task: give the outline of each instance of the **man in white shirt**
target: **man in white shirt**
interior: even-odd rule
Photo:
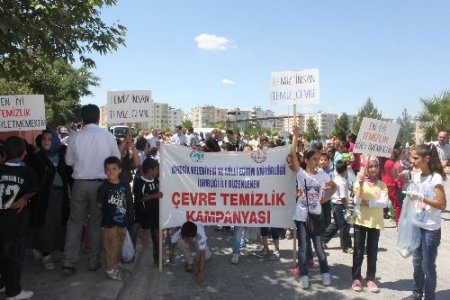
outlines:
[[[175,132],[171,138],[171,144],[184,145],[186,144],[186,137],[182,132],[182,127],[183,126],[179,125],[175,127]]]
[[[442,164],[443,168],[450,167],[450,146],[448,138],[448,133],[445,131],[440,131],[438,135],[438,142],[436,145],[437,151]]]
[[[194,131],[193,127],[189,127],[188,130],[188,135],[186,141],[186,145],[191,148],[195,148],[196,146],[200,141],[200,140],[197,134],[194,133]]]
[[[96,105],[89,104],[82,107],[81,112],[81,116],[85,126],[82,130],[77,132],[72,135],[68,142],[68,146],[65,158],[67,165],[73,166],[73,175],[74,181],[70,203],[70,216],[68,220],[64,252],[63,269],[64,273],[68,275],[75,273],[75,266],[79,259],[79,253],[83,228],[87,220],[89,220],[88,228],[91,241],[90,245],[89,260],[89,270],[95,271],[100,267],[101,240],[101,220],[102,216],[101,211],[96,207],[97,191],[100,185],[105,181],[106,177],[104,169],[104,160],[108,157],[113,156],[121,158],[115,137],[109,132],[98,127],[100,111]]]
[[[190,244],[196,242],[194,247],[198,250],[199,256],[199,264],[198,269],[196,275],[199,280],[203,279],[204,275],[206,261],[211,258],[211,253],[208,246],[206,242],[207,240],[204,228],[202,225],[188,221],[183,224],[181,228],[172,235],[171,239],[171,243],[169,247],[169,252],[170,260],[173,261],[174,257],[175,244],[179,250],[183,252],[185,260],[185,268],[187,272],[193,272],[193,264],[194,260],[191,254]]]
[[[158,131],[157,129],[153,129],[151,134],[147,136],[146,137],[150,145],[150,149],[156,147],[157,147],[158,137]]]

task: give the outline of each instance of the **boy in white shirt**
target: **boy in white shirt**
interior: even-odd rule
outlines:
[[[328,243],[339,230],[340,233],[340,243],[342,248],[345,253],[353,253],[352,243],[349,231],[350,231],[350,225],[345,218],[345,214],[348,207],[349,193],[349,187],[347,177],[347,163],[344,161],[338,161],[336,164],[336,169],[337,175],[334,180],[337,186],[337,190],[332,196],[333,209],[333,213],[334,221],[327,228],[324,235],[324,244]]]

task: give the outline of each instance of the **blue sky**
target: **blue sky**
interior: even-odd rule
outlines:
[[[269,97],[271,72],[315,68],[320,69],[321,104],[298,107],[299,112],[314,112],[320,110],[336,113],[345,112],[353,115],[369,96],[386,117],[397,117],[405,107],[413,116],[421,110],[420,98],[428,98],[450,88],[450,0],[424,1],[413,0],[393,1],[384,0],[362,1],[311,1],[190,0],[165,0],[161,1],[119,0],[117,6],[105,9],[102,16],[109,23],[117,21],[127,27],[126,46],[106,56],[93,55],[98,65],[94,73],[101,77],[101,86],[93,89],[94,97],[83,98],[83,103],[105,104],[107,90],[150,89],[156,102],[168,102],[174,107],[186,110],[198,105],[210,104],[230,109],[258,106],[283,114],[288,112],[288,106],[271,106]]]

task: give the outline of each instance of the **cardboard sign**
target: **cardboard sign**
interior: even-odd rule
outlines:
[[[153,117],[153,101],[151,97],[151,91],[147,90],[138,90],[134,91],[107,91],[107,124],[114,124],[139,123],[142,122],[151,122]]]
[[[295,175],[286,162],[286,158],[290,151],[290,146],[279,147],[265,151],[213,153],[207,152],[201,152],[179,145],[162,145],[160,171],[160,189],[164,196],[160,203],[160,228],[168,228],[182,225],[186,221],[211,225],[241,226],[252,227],[271,227],[292,228],[295,203]]]
[[[277,105],[282,104],[316,104],[320,103],[320,96],[319,73],[319,69],[305,69],[307,70],[295,71],[273,72],[271,74],[271,93],[270,91],[271,104]]]
[[[4,132],[13,131],[18,131],[41,130],[46,129],[45,107],[43,95],[0,95],[0,131]]]
[[[356,153],[360,153],[377,156],[390,158],[399,132],[400,126],[397,124],[369,118],[363,118],[363,119],[357,138],[353,152]]]

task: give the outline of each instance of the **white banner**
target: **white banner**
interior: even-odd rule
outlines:
[[[41,130],[46,129],[46,121],[45,112],[44,95],[0,95],[0,131],[4,132],[11,131]]]
[[[275,105],[284,104],[316,104],[320,103],[320,94],[319,73],[319,69],[308,69],[304,70],[296,71],[272,72],[271,75],[271,93],[270,91],[271,104]]]
[[[190,148],[178,145],[162,145],[160,172],[160,190],[164,196],[160,203],[160,228],[167,228],[182,225],[186,220],[207,225],[217,225],[257,227],[273,227],[290,228],[294,227],[292,216],[294,211],[295,201],[296,177],[285,161],[290,151],[290,146],[280,147],[265,151],[259,150],[251,152],[232,152],[214,153],[194,151]]]
[[[357,138],[353,152],[356,153],[362,153],[377,156],[390,158],[399,132],[400,127],[398,124],[364,117],[358,133]]]
[[[147,90],[137,90],[133,91],[107,91],[107,124],[114,124],[139,123],[142,122],[151,122],[153,118],[153,101],[151,97],[151,91]]]

